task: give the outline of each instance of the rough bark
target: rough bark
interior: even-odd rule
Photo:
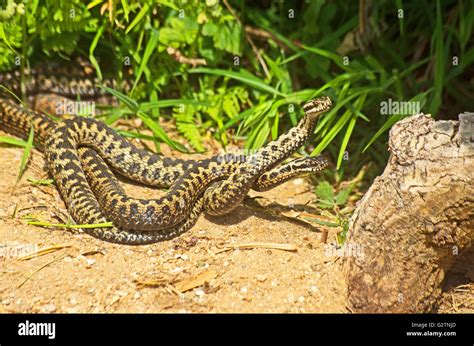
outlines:
[[[390,133],[389,148],[391,155],[388,165],[382,175],[376,178],[373,184],[358,205],[350,221],[348,243],[362,248],[361,255],[347,258],[345,264],[348,286],[348,310],[355,312],[430,312],[441,293],[441,284],[446,274],[462,252],[470,249],[474,236],[474,112],[459,115],[459,121],[435,121],[430,116],[421,114],[407,118],[394,125]]]

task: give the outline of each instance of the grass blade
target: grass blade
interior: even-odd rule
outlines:
[[[143,122],[153,133],[160,140],[176,150],[183,152],[187,152],[186,148],[181,144],[170,139],[166,133],[160,125],[159,125],[145,113],[141,111],[137,111],[137,115]]]
[[[20,169],[16,182],[17,184],[23,175],[26,167],[26,165],[27,165],[31,150],[33,147],[34,132],[34,128],[35,127],[31,126],[27,142],[24,148],[20,163]]]
[[[357,113],[353,113],[353,115],[349,122],[348,127],[344,136],[343,139],[340,149],[337,162],[337,169],[339,169],[341,165],[344,154],[351,135],[355,126],[358,117]],[[367,96],[367,94],[364,94],[358,99],[356,108],[359,112],[364,103]]]
[[[19,139],[11,137],[5,136],[0,136],[0,142],[16,146],[22,147],[26,147],[27,143],[26,141]]]
[[[102,80],[103,76],[99,65],[94,55],[94,52],[101,37],[105,29],[105,24],[103,24],[98,30],[89,48],[89,58],[96,71],[98,79]]]
[[[147,64],[150,58],[158,43],[158,41],[159,35],[157,30],[153,29],[152,29],[150,38],[145,48],[145,51],[140,64],[139,69],[134,82],[131,93],[129,94],[132,94],[136,87],[140,78],[141,78],[145,68],[147,68]]]
[[[144,4],[143,8],[140,11],[129,26],[128,27],[125,32],[125,34],[128,34],[141,20],[147,13],[149,9],[149,5],[148,4]]]
[[[108,87],[102,85],[98,86],[100,87],[119,99],[121,101],[132,111],[135,113],[139,111],[139,106],[137,102],[131,98],[118,91]]]
[[[284,97],[288,96],[270,86],[262,80],[253,75],[249,72],[243,69],[242,68],[239,72],[220,69],[206,68],[197,68],[193,69],[189,69],[188,73],[203,73],[221,76],[237,80],[254,88],[276,95]]]

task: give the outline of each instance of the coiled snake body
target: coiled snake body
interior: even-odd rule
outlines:
[[[330,98],[324,97],[309,102],[304,106],[305,116],[298,125],[252,155],[235,157],[227,155],[219,155],[200,161],[164,157],[139,149],[98,120],[76,116],[56,123],[43,114],[26,109],[5,98],[0,98],[0,127],[24,138],[33,125],[35,144],[45,152],[48,167],[55,180],[73,218],[80,224],[112,222],[118,227],[83,229],[88,233],[103,240],[127,244],[146,244],[171,238],[191,228],[203,211],[215,215],[228,213],[240,203],[250,189],[266,190],[302,173],[320,171],[328,165],[327,161],[321,157],[296,159],[284,165],[276,166],[287,158],[303,144],[312,132],[317,116],[331,107]],[[110,170],[109,165],[116,171],[132,179],[148,185],[170,187],[165,196],[154,200],[134,199],[127,196]],[[101,95],[92,84],[79,80],[72,84],[77,88],[62,88],[63,80],[45,78],[56,94],[70,97],[74,94]],[[30,94],[45,89],[29,87]],[[2,78],[0,82],[9,85],[8,81],[15,78]]]

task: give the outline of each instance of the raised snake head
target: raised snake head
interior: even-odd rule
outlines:
[[[311,100],[303,105],[303,109],[306,115],[310,116],[311,118],[315,119],[322,113],[327,111],[331,108],[332,104],[332,102],[330,98],[326,96],[325,96]]]

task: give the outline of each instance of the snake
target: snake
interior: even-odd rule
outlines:
[[[203,210],[212,215],[219,215],[229,212],[238,205],[250,188],[258,190],[267,190],[303,172],[319,172],[328,165],[323,157],[303,158],[275,167],[304,143],[314,128],[315,118],[331,106],[330,98],[322,98],[311,101],[304,106],[306,115],[298,125],[242,162],[228,155],[220,155],[200,161],[163,157],[137,148],[100,121],[91,118],[73,117],[56,124],[43,114],[26,109],[6,99],[0,99],[0,126],[10,132],[25,137],[32,123],[35,130],[35,143],[45,151],[48,165],[73,218],[81,223],[100,223],[111,219],[117,227],[87,230],[91,235],[104,240],[128,244],[146,244],[170,238],[190,228]],[[108,165],[125,176],[149,185],[171,186],[165,197],[153,200],[132,199],[127,196],[110,170]],[[75,82],[76,89],[53,87],[55,93],[69,96],[74,92],[89,95],[99,94],[86,89],[95,87],[86,82]],[[53,79],[48,86],[65,83],[60,79]]]

